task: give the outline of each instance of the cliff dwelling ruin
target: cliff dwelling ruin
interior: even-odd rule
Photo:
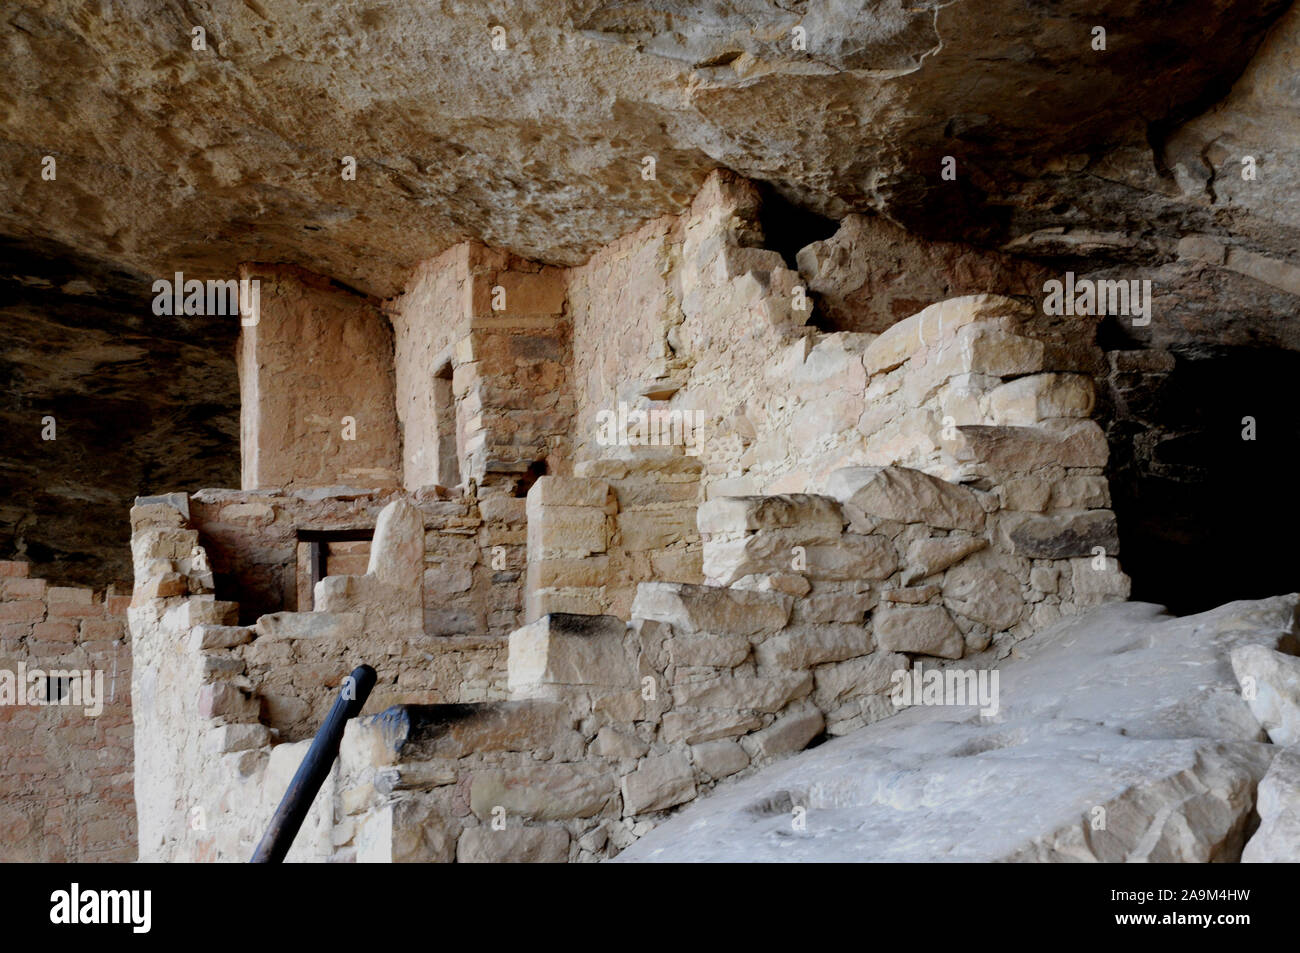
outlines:
[[[447,4],[15,0],[0,13],[0,328],[0,861],[249,861],[323,723],[361,665],[376,673],[286,859],[355,862],[1300,860],[1300,606],[1292,461],[1300,441],[1300,10],[1280,1],[1202,5],[825,2]]]

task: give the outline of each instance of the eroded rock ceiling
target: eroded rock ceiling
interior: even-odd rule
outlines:
[[[1077,252],[1086,236],[1058,239],[1044,228],[1088,229],[1101,251],[1168,257],[1182,232],[1224,227],[1267,246],[1278,225],[1300,225],[1300,197],[1281,202],[1258,189],[1207,186],[1247,147],[1273,172],[1298,134],[1273,113],[1295,107],[1294,34],[1219,109],[1181,126],[1224,95],[1286,4],[1280,0],[1033,2],[1021,0],[870,0],[463,3],[269,0],[51,0],[7,4],[0,61],[0,166],[9,189],[0,228],[11,235],[54,238],[79,251],[152,275],[178,269],[228,271],[240,260],[292,260],[372,294],[391,296],[413,264],[468,236],[550,263],[575,263],[648,217],[681,210],[706,172],[719,165],[772,184],[803,206],[834,217],[873,209],[934,237],[1022,242],[1023,251]],[[39,176],[45,154],[59,162],[56,183]],[[944,154],[958,160],[955,182],[939,177]],[[340,175],[344,155],[358,160],[355,182]],[[645,155],[656,158],[655,179],[641,176]],[[1105,51],[1094,49],[1097,26],[1105,28]],[[195,27],[202,27],[205,50],[193,50]]]

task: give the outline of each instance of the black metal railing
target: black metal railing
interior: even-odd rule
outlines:
[[[337,757],[347,721],[357,715],[364,706],[375,684],[377,676],[375,669],[363,664],[352,671],[292,780],[250,862],[255,863],[280,863],[287,854],[319,790]]]

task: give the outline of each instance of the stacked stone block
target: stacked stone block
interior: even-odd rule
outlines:
[[[702,548],[695,523],[700,490],[700,467],[697,459],[683,454],[641,451],[614,458],[579,463],[576,477],[542,477],[528,494],[528,562],[526,619],[533,620],[552,612],[607,614],[627,618],[638,582],[650,580],[701,581]]]

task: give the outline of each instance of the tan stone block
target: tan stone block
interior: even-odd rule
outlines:
[[[410,748],[403,749],[406,755],[432,759],[455,759],[486,752],[510,752],[551,753],[558,760],[578,760],[585,750],[585,739],[574,728],[574,717],[566,704],[540,700],[524,700],[452,705],[434,705],[422,710],[403,712],[405,725],[383,724],[385,744],[401,744],[403,733]]]
[[[682,752],[673,752],[665,755],[649,757],[643,760],[635,771],[621,779],[624,815],[633,815],[662,810],[693,799],[696,794],[694,771],[686,754]]]
[[[259,701],[227,682],[213,682],[200,687],[198,699],[198,708],[200,716],[208,719],[219,718],[233,722],[252,722],[257,720],[260,708]]]
[[[838,539],[846,521],[839,504],[834,499],[803,493],[792,493],[763,497],[718,497],[699,505],[699,533],[743,533],[761,529],[795,529],[804,542],[832,542]]]
[[[43,640],[67,642],[77,641],[78,627],[75,623],[49,621],[38,623],[32,628],[32,637],[39,640]]]
[[[266,726],[258,724],[225,724],[212,729],[208,734],[211,750],[217,753],[224,753],[249,750],[269,745],[271,740],[270,730]]]
[[[366,574],[387,586],[406,591],[417,603],[424,567],[425,539],[424,515],[416,506],[407,500],[399,499],[390,503],[381,510],[377,518]]]
[[[125,628],[121,619],[86,619],[80,622],[80,640],[85,641],[112,641],[120,639],[125,635]]]
[[[898,568],[897,556],[892,542],[884,536],[872,535],[844,534],[834,543],[805,546],[806,574],[812,580],[846,581],[851,580],[879,580],[887,578]]]
[[[617,529],[619,544],[628,551],[633,552],[663,549],[677,543],[698,538],[695,506],[626,511],[620,513],[617,518]]]
[[[703,552],[698,549],[651,552],[650,557],[653,578],[669,582],[681,582],[700,585],[704,580],[702,565]]]
[[[51,605],[62,603],[80,605],[91,605],[93,601],[93,590],[84,588],[52,586],[48,589],[47,600]]]
[[[557,820],[578,817],[590,817],[603,811],[618,795],[613,776],[599,769],[567,764],[547,766],[542,765],[498,770],[474,770],[469,793],[471,811],[482,820],[491,822],[496,808],[504,808],[507,816],[536,820]]]
[[[1115,558],[1106,558],[1104,569],[1098,569],[1092,558],[1076,558],[1069,561],[1072,587],[1075,602],[1084,605],[1091,605],[1109,601],[1128,599],[1131,591],[1131,579],[1119,569],[1118,562]]]
[[[610,579],[610,564],[608,555],[572,558],[560,557],[542,558],[529,563],[528,570],[530,587],[542,588],[585,587],[596,587],[606,584]]]
[[[911,665],[905,655],[880,651],[870,655],[818,667],[815,672],[814,701],[825,711],[847,700],[863,695],[877,694],[889,691],[895,671],[907,671]]]
[[[768,668],[799,670],[828,662],[838,661],[871,653],[874,647],[870,629],[861,625],[843,624],[802,625],[771,637],[755,647],[755,656],[763,670]]]
[[[692,761],[707,777],[717,780],[730,776],[746,768],[750,762],[749,756],[737,741],[726,739],[719,739],[693,746],[690,750]]]
[[[198,651],[232,647],[250,642],[253,629],[249,627],[210,625],[199,625],[192,630],[190,646],[192,651]]]
[[[508,826],[502,830],[496,830],[487,825],[466,829],[460,836],[457,847],[456,858],[459,863],[564,863],[568,861],[570,838],[568,831],[558,827],[522,827]]]
[[[592,709],[595,714],[604,718],[613,723],[627,725],[635,721],[654,717],[647,710],[657,703],[647,701],[638,690],[605,694],[592,700]]]
[[[395,803],[387,808],[391,813],[391,852],[388,860],[393,863],[451,863],[456,855],[459,825],[442,816],[438,805],[423,799],[407,799]]]
[[[1033,374],[1042,370],[1044,363],[1044,346],[1041,341],[984,325],[973,325],[959,330],[951,352],[958,360],[953,373],[972,373],[1000,377]]]
[[[674,688],[674,699],[679,706],[697,708],[748,709],[761,712],[775,712],[785,706],[788,702],[808,694],[812,687],[812,675],[806,672],[792,673],[767,677],[740,677],[728,675],[706,681],[684,684]]]
[[[526,617],[530,623],[549,615],[569,615],[595,617],[606,615],[610,607],[609,599],[603,588],[568,588],[564,589],[532,589],[526,593]]]
[[[1063,510],[1040,515],[1036,514],[1002,513],[998,523],[999,533],[1006,547],[1013,553],[1029,558],[1057,559],[1092,555],[1096,547],[1101,547],[1108,554],[1115,554],[1119,548],[1118,530],[1113,512],[1106,510]]]
[[[1054,593],[1058,591],[1060,573],[1060,569],[1056,567],[1036,567],[1030,570],[1030,584],[1033,590],[1043,593]]]
[[[744,661],[749,655],[751,646],[748,639],[740,636],[704,635],[700,636],[680,636],[666,640],[664,644],[672,664],[680,666],[709,666],[725,668],[732,668]]]
[[[253,628],[261,639],[277,640],[308,639],[339,644],[360,640],[364,634],[364,616],[358,612],[284,612],[268,614],[259,618]]]
[[[1029,472],[1046,467],[1104,467],[1108,456],[1108,448],[1104,433],[1094,421],[1085,420],[1071,423],[1050,422],[1041,427],[1008,427],[958,426],[958,439],[952,444],[952,451],[958,460],[977,464],[981,472],[997,475]]]
[[[482,520],[487,523],[496,522],[508,524],[524,524],[527,520],[527,500],[499,493],[480,498],[478,502],[479,512]]]
[[[631,613],[634,617],[668,623],[680,634],[703,633],[734,635],[747,635],[764,631],[777,631],[788,623],[792,598],[780,593],[757,592],[677,583],[640,583]]]
[[[23,577],[0,577],[0,601],[10,601],[40,599],[44,598],[47,584],[44,579],[35,579]]]
[[[819,583],[816,591],[796,600],[791,615],[791,624],[826,623],[842,622],[859,624],[863,622],[866,612],[875,607],[879,598],[878,592],[865,588],[866,583]]]
[[[1003,384],[988,394],[989,422],[995,425],[1032,426],[1046,419],[1072,417],[1086,418],[1092,414],[1095,404],[1095,389],[1092,379],[1084,375],[1049,373],[1023,377]]]
[[[236,602],[214,600],[210,598],[196,597],[185,600],[167,613],[166,620],[169,624],[173,624],[179,629],[190,629],[197,625],[234,625],[237,621],[239,606]]]
[[[519,698],[547,685],[598,686],[610,688],[628,688],[634,685],[633,668],[625,649],[626,624],[621,620],[610,616],[585,616],[560,613],[548,615],[511,633],[508,656],[508,683],[511,694]]]
[[[608,543],[606,515],[603,510],[589,507],[547,506],[535,514],[530,512],[527,534],[529,553],[541,557],[555,555],[581,556],[606,552]]]
[[[1053,485],[1063,471],[1058,467],[1004,480],[999,489],[1003,507],[1008,510],[1028,512],[1042,512],[1049,508],[1053,491]]]
[[[963,327],[979,320],[1003,318],[1022,319],[1030,313],[1026,306],[1014,300],[994,295],[981,294],[959,297],[939,302],[891,326],[871,342],[864,351],[864,364],[869,374],[873,375],[896,368],[922,349],[934,347],[943,339],[950,337]]]
[[[698,482],[661,482],[623,481],[614,487],[619,508],[624,510],[664,503],[684,503],[699,504],[700,488]]]
[[[1098,474],[1070,474],[1052,483],[1051,492],[1051,506],[1055,509],[1107,509],[1112,505],[1108,482],[1105,476]]]
[[[907,523],[922,523],[938,527],[979,532],[984,526],[985,512],[976,494],[966,487],[944,481],[919,471],[900,467],[851,467],[833,471],[828,480],[828,493],[843,502],[847,508],[866,515]]]
[[[453,370],[453,393],[457,399],[465,398],[473,388],[477,386],[479,379],[477,361],[458,364]]]
[[[640,758],[647,752],[648,745],[634,734],[608,725],[600,729],[593,744],[593,752],[600,757],[615,759]]]
[[[41,600],[21,600],[0,603],[0,623],[34,623],[43,620],[46,614],[46,604]]]
[[[88,604],[73,602],[56,602],[49,605],[47,615],[50,619],[57,618],[74,619],[99,618],[104,615],[104,608],[103,604],[92,603]]]
[[[567,288],[566,273],[563,269],[545,268],[536,273],[520,272],[505,272],[496,274],[492,279],[474,278],[472,291],[472,312],[475,316],[552,315],[562,313]],[[494,288],[504,289],[504,309],[500,312],[493,309]]]
[[[199,545],[199,533],[195,530],[147,528],[133,534],[131,545],[134,563],[138,568],[151,559],[178,560],[190,558],[195,547]]]
[[[880,650],[890,652],[894,651],[956,659],[964,654],[963,636],[943,606],[899,607],[878,608],[873,617],[873,628],[876,642]]]
[[[881,595],[882,601],[899,604],[924,604],[938,596],[941,590],[938,586],[930,585],[899,588],[885,590]]]
[[[663,740],[671,744],[681,741],[694,744],[721,738],[734,737],[757,729],[762,723],[760,718],[755,714],[721,710],[702,710],[698,711],[670,711],[663,715],[661,733]]]
[[[778,717],[774,723],[748,736],[742,743],[759,758],[771,758],[800,751],[825,729],[825,720],[821,710],[810,708],[802,711],[786,713]]]
[[[533,514],[536,508],[553,506],[590,507],[604,510],[611,502],[612,487],[604,480],[554,476],[541,476],[528,491],[527,504],[529,514]]]
[[[943,584],[943,600],[950,610],[987,625],[995,632],[1011,628],[1021,617],[1025,604],[1020,582],[1004,570],[966,564],[947,571]]]
[[[259,502],[241,502],[227,505],[221,508],[218,521],[238,524],[259,525],[264,525],[273,521],[275,517],[275,511],[271,505]]]

